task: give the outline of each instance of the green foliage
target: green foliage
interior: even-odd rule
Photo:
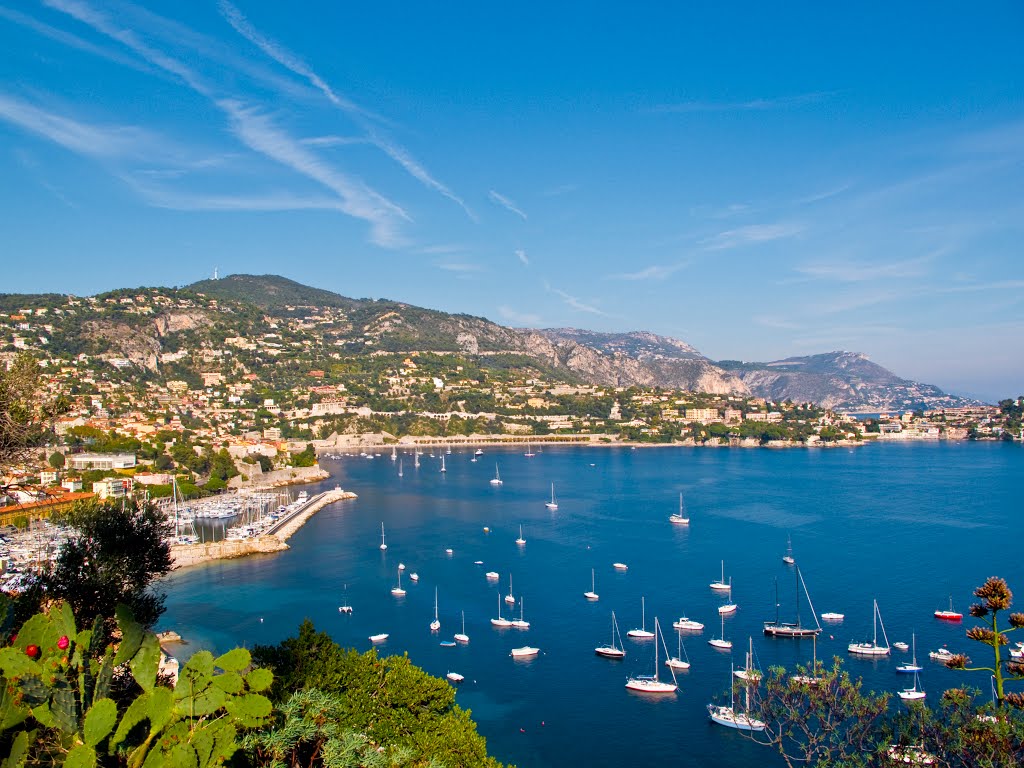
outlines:
[[[66,460],[64,454],[58,451],[54,451],[48,458],[48,464],[55,469],[61,469],[65,466]]]
[[[114,616],[117,604],[126,604],[143,626],[152,626],[163,611],[163,596],[149,588],[152,582],[169,571],[171,566],[170,550],[166,540],[170,533],[169,526],[161,512],[154,505],[131,500],[114,500],[100,501],[93,499],[76,503],[59,521],[77,530],[77,534],[68,540],[51,566],[37,578],[48,599],[66,599],[79,623],[90,621],[95,615]]]
[[[317,462],[317,457],[313,444],[307,444],[303,451],[291,454],[292,464],[296,467],[310,467],[315,466]]]
[[[453,691],[447,682],[431,676],[416,667],[404,655],[379,659],[374,651],[362,654],[340,648],[326,633],[317,632],[309,620],[302,622],[297,637],[287,639],[276,646],[258,646],[253,650],[256,662],[275,671],[275,683],[271,693],[275,701],[285,703],[295,692],[317,690],[331,696],[344,695],[338,700],[337,725],[344,730],[352,730],[377,743],[411,749],[407,764],[423,765],[433,758],[446,765],[479,766],[498,766],[494,759],[487,756],[484,739],[478,735],[469,714],[455,704]]]
[[[238,748],[239,730],[265,726],[273,708],[264,694],[273,678],[267,670],[250,669],[251,657],[245,649],[236,649],[216,659],[208,652],[198,653],[184,666],[173,689],[157,684],[160,651],[155,635],[143,629],[124,606],[118,606],[117,625],[121,639],[116,647],[103,639],[103,620],[98,617],[90,630],[76,631],[72,609],[66,602],[58,602],[27,620],[17,634],[16,642],[0,650],[0,744],[8,744],[10,755],[3,768],[32,764],[61,764],[68,768],[82,768],[103,762],[135,768],[149,767],[166,768],[215,768],[231,757]],[[110,691],[115,669],[126,664],[138,689],[122,712]]]
[[[50,419],[67,410],[68,404],[61,398],[40,397],[41,384],[39,363],[29,354],[25,353],[16,357],[9,366],[0,365],[0,475],[12,464],[21,462],[31,455],[34,448],[44,442],[49,431]]]

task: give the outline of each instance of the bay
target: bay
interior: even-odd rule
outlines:
[[[449,454],[442,474],[439,458],[405,456],[403,478],[387,453],[373,459],[354,456],[320,462],[333,475],[321,488],[339,485],[360,497],[324,508],[290,539],[288,552],[215,563],[174,573],[165,582],[169,599],[160,627],[178,630],[189,642],[184,653],[281,641],[307,617],[343,645],[366,651],[370,634],[389,632],[380,654],[408,653],[412,661],[438,677],[451,670],[465,675],[456,700],[471,711],[492,755],[519,766],[551,766],[566,762],[608,766],[684,757],[697,765],[772,765],[775,756],[737,732],[709,724],[705,704],[728,699],[730,662],[740,667],[751,635],[761,668],[808,662],[812,641],[765,639],[761,623],[775,617],[775,579],[783,621],[794,616],[794,570],[782,563],[788,535],[816,610],[845,613],[843,624],[826,626],[818,642],[819,659],[838,655],[868,689],[894,691],[911,683],[894,671],[906,655],[871,662],[847,656],[846,645],[872,638],[872,600],[877,598],[890,643],[917,635],[918,656],[925,658],[921,681],[932,703],[945,688],[966,684],[987,690],[984,676],[958,674],[927,660],[927,651],[943,646],[983,658],[981,647],[963,637],[967,625],[936,621],[931,613],[950,601],[966,615],[973,588],[995,574],[1024,590],[1024,568],[1010,538],[1020,529],[1024,453],[1018,444],[937,442],[822,449],[647,448],[548,446],[529,458],[519,449],[489,449],[474,463],[469,452]],[[641,596],[646,598],[646,628],[658,617],[673,655],[678,641],[670,623],[683,614],[706,623],[704,633],[683,635],[692,669],[678,674],[680,692],[660,698],[632,694],[623,688],[627,675],[653,671],[653,644],[626,640],[627,658],[618,662],[596,657],[592,650],[610,639],[610,612],[615,610],[622,632],[641,624]],[[719,596],[707,587],[720,576],[722,559],[740,610],[725,620],[725,636],[735,643],[731,655],[706,645],[719,631]],[[531,628],[496,630],[489,624],[509,586],[509,573]],[[682,491],[691,523],[687,528],[668,523]],[[438,645],[460,630],[463,610],[470,644],[453,648]],[[528,644],[542,649],[536,660],[511,660],[510,649]],[[392,597],[399,562],[404,563],[405,598]],[[435,586],[439,595],[440,633],[430,633]],[[599,601],[586,601],[593,567]],[[554,482],[559,510],[545,509]],[[504,485],[490,485],[497,462]],[[350,616],[337,612],[346,599],[355,609]],[[389,549],[379,550],[382,521]],[[492,570],[502,574],[498,584],[484,578]],[[629,564],[625,573],[612,569],[613,561]],[[515,545],[521,524],[526,545]],[[805,602],[800,618],[811,621]]]

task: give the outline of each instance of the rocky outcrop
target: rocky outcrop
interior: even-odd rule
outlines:
[[[213,319],[203,310],[184,310],[164,313],[156,317],[153,322],[157,336],[164,337],[179,332],[193,330],[211,325]]]

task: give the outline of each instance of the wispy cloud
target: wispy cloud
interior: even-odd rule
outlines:
[[[11,9],[0,7],[0,17],[23,26],[66,46],[71,47],[133,69],[146,72],[152,71],[143,63],[137,60],[96,45],[75,35],[42,22],[30,16]]]
[[[946,253],[946,248],[916,258],[885,262],[863,262],[848,260],[837,260],[799,265],[794,268],[796,272],[811,279],[824,280],[845,283],[855,283],[873,281],[918,278],[926,274],[931,263]]]
[[[51,112],[11,96],[0,94],[0,118],[21,128],[51,141],[81,155],[106,158],[144,158],[153,152],[158,142],[153,135],[135,126],[103,126],[91,124]]]
[[[587,303],[563,290],[545,283],[545,287],[547,291],[559,297],[566,305],[575,310],[582,312],[610,318],[610,315],[593,304]]]
[[[614,280],[627,281],[660,280],[666,279],[676,272],[688,266],[689,262],[684,262],[686,261],[668,265],[652,265],[638,271],[627,273],[619,273],[608,275],[606,279]]]
[[[498,314],[506,321],[512,323],[518,326],[523,326],[536,327],[546,325],[539,315],[532,313],[518,311],[505,305],[498,306]]]
[[[438,262],[437,267],[443,270],[458,273],[463,275],[482,272],[483,268],[478,264],[467,262]]]
[[[515,203],[505,196],[494,190],[488,191],[488,198],[493,202],[503,207],[509,211],[521,217],[524,221],[528,218],[526,213],[521,210]]]
[[[723,250],[789,238],[801,233],[804,229],[802,225],[784,223],[749,225],[725,231],[705,239],[702,242],[706,250]]]
[[[769,328],[783,330],[796,330],[802,328],[801,324],[775,316],[765,315],[752,316],[751,320],[758,325]]]
[[[524,249],[518,249],[514,252],[519,261],[525,266],[529,266],[530,261]]]
[[[365,144],[371,143],[366,137],[355,137],[337,136],[333,135],[331,136],[325,136],[305,138],[300,140],[303,145],[315,147],[323,147],[346,146]]]
[[[819,102],[833,96],[834,92],[814,92],[787,96],[759,98],[743,101],[708,101],[696,100],[657,105],[647,110],[654,113],[671,114],[686,114],[724,112],[766,111],[798,107]]]
[[[370,142],[381,150],[413,177],[426,186],[459,205],[470,218],[476,218],[463,200],[444,184],[433,177],[426,169],[408,150],[384,136],[370,122],[379,118],[336,91],[299,57],[284,46],[259,32],[248,20],[237,7],[227,0],[221,0],[220,7],[222,15],[235,30],[271,58],[297,75],[306,79],[334,105],[350,116],[367,132]]]
[[[405,211],[359,181],[349,177],[320,158],[278,126],[265,113],[236,99],[217,96],[214,89],[186,64],[142,41],[137,34],[81,0],[43,0],[50,6],[71,16],[124,45],[153,65],[176,77],[197,93],[205,97],[227,117],[232,133],[250,149],[333,191],[338,197],[337,209],[370,224],[372,241],[385,247],[395,247],[405,242],[398,232],[398,220],[411,220]]]

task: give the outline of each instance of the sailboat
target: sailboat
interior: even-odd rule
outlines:
[[[873,600],[873,641],[870,643],[865,642],[859,643],[851,643],[848,647],[848,652],[857,655],[873,657],[876,656],[886,656],[890,654],[890,650],[889,645],[876,600]],[[885,645],[880,647],[877,643],[877,630],[879,624],[882,624],[883,637],[885,641]]]
[[[724,560],[722,560],[722,574],[720,580],[709,584],[710,588],[714,590],[721,591],[731,590],[731,582],[726,582],[724,576]]]
[[[727,597],[726,602],[718,607],[718,612],[722,615],[732,614],[737,610],[738,606],[732,600],[732,581],[730,576],[728,589],[729,591]]]
[[[919,676],[917,671],[913,672],[914,678],[914,683],[912,687],[903,689],[898,691],[898,695],[901,700],[908,701],[920,700],[925,698],[926,694],[924,690],[920,689],[919,684]]]
[[[435,586],[435,596],[434,617],[433,621],[429,624],[431,632],[437,632],[440,628],[441,624],[438,617],[438,592]]]
[[[514,628],[521,629],[529,629],[530,625],[530,622],[524,620],[523,612],[524,610],[523,603],[524,605],[524,599],[520,597],[520,604],[521,614],[518,620],[515,619],[511,620],[511,624]]]
[[[916,633],[912,635],[912,659],[911,663],[897,666],[896,671],[902,673],[913,673],[915,674],[922,671],[923,667],[918,664],[916,658]]]
[[[789,565],[795,564],[795,560],[792,553],[792,549],[791,538],[787,535],[787,549],[786,554],[782,557],[783,562]]]
[[[674,667],[670,667],[673,679],[673,683],[661,682],[658,676],[658,642],[655,643],[654,675],[637,675],[628,678],[625,687],[631,690],[647,693],[674,693],[678,688],[675,677]],[[656,616],[655,621],[655,636],[660,636],[660,627]],[[662,643],[665,643],[662,636]]]
[[[343,604],[338,608],[339,612],[346,614],[351,614],[353,610],[352,606],[348,603],[347,596],[347,583],[344,588],[344,595],[345,595]]]
[[[752,644],[752,635],[749,641],[749,648],[746,654],[744,669],[738,670],[734,670],[734,676],[739,679],[756,684],[761,678],[762,674],[760,670],[756,668],[754,661],[754,656]]]
[[[535,454],[532,450],[530,443],[528,441],[527,445],[527,449],[525,453],[524,454],[525,457],[533,457],[536,455]]]
[[[490,621],[493,626],[504,628],[510,627],[512,625],[511,621],[503,618],[501,614],[501,596],[499,591],[498,596],[498,614],[497,618],[492,618]]]
[[[394,461],[397,459],[397,450],[395,446],[392,446],[391,460]]]
[[[681,525],[688,525],[690,521],[686,514],[685,516],[682,491],[679,495],[679,511],[669,516],[670,523]]]
[[[956,612],[953,608],[952,598],[950,595],[949,602],[949,610],[939,609],[934,612],[934,617],[940,619],[950,621],[961,621],[963,617],[962,613]]]
[[[707,708],[710,718],[713,722],[723,726],[746,731],[764,731],[767,724],[749,715],[749,686],[745,686],[745,711],[739,713],[735,709],[734,692],[732,684],[732,673],[730,679],[730,706],[708,704]]]
[[[817,635],[812,637],[813,645],[812,644],[813,651],[812,664],[809,675],[795,675],[791,676],[791,680],[801,684],[813,685],[817,685],[823,682],[824,678],[818,675],[819,669],[816,654],[816,641]]]
[[[522,529],[522,525],[520,524],[519,538],[516,539],[515,543],[520,546],[526,545],[526,541],[523,536]]]
[[[631,629],[627,632],[627,636],[637,639],[649,639],[655,637],[655,633],[646,630],[645,625],[645,598],[642,596],[642,625],[640,629]]]
[[[545,503],[546,508],[553,511],[558,509],[558,505],[555,498],[554,485],[552,481],[551,486],[551,500]]]
[[[502,486],[503,482],[500,478],[499,469],[498,471],[498,466],[496,463],[495,468],[495,477],[489,481],[491,485],[498,486]]]
[[[399,460],[399,463],[398,476],[401,477],[403,476],[403,460]]]
[[[417,448],[414,452],[414,468],[418,468],[420,465],[420,459],[419,461],[420,452]]]
[[[385,543],[384,524],[382,521],[381,526],[381,543],[379,548],[382,552],[387,549],[387,544]]]
[[[514,605],[516,601],[512,589],[512,578],[510,572],[509,579],[509,592],[504,599],[507,604]]]
[[[780,622],[779,615],[778,584],[776,579],[776,617],[774,621],[764,621],[764,634],[773,637],[779,637],[794,638],[816,636],[823,630],[819,624],[799,567],[795,568],[796,615],[796,622]],[[815,619],[816,628],[802,627],[799,608],[800,602],[800,594],[801,586],[811,610],[811,614]]]
[[[619,659],[624,658],[625,654],[614,611],[612,611],[612,633],[610,646],[600,646],[595,648],[595,653],[600,656],[608,658]],[[618,645],[616,645],[616,638],[618,635]]]
[[[718,649],[732,649],[732,642],[724,638],[724,613],[721,618],[721,636],[718,638],[710,638],[708,644]]]
[[[405,596],[406,592],[401,586],[401,576],[402,570],[400,568],[397,572],[398,576],[398,582],[396,587],[391,589],[391,594],[397,597]]]
[[[678,647],[677,650],[677,656],[673,657],[667,658],[665,664],[672,669],[689,669],[691,665],[686,654],[682,641],[682,635],[677,632]]]
[[[445,458],[443,453],[441,456],[442,461],[441,462],[441,466],[439,471],[442,473],[446,473]]]
[[[592,586],[590,591],[584,593],[584,597],[588,600],[595,601],[599,599],[599,595],[595,592],[595,573],[592,567]]]
[[[461,643],[469,643],[469,637],[465,631],[465,620],[464,611],[462,611],[462,632],[454,635],[454,640]],[[499,606],[500,609],[500,603]]]

